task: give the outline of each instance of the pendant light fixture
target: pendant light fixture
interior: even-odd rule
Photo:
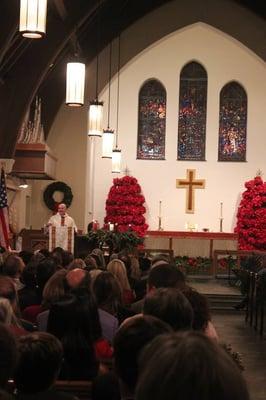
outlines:
[[[41,38],[45,36],[46,30],[47,1],[47,0],[20,0],[20,21],[19,30],[25,38],[37,39]]]
[[[79,107],[84,105],[84,100],[85,78],[85,64],[79,61],[76,53],[76,60],[67,63],[66,76],[66,105],[73,107]]]
[[[110,43],[109,64],[109,74],[108,95],[108,116],[107,129],[103,129],[102,142],[102,158],[112,158],[112,154],[114,137],[114,130],[110,128],[110,104],[111,84],[111,72],[112,52],[112,42]]]
[[[112,152],[112,173],[120,173],[121,171],[121,149],[118,148],[118,142],[119,122],[119,101],[120,81],[120,36],[119,34],[118,41],[118,60],[117,81],[117,111],[116,132],[115,143],[115,147]]]
[[[98,99],[98,95],[99,61],[99,19],[98,17],[97,26],[98,24],[97,37],[97,46],[96,69],[96,90],[95,99],[92,101],[90,103],[88,115],[88,136],[92,137],[96,136],[101,137],[102,135],[103,125],[102,127],[103,121],[103,102],[99,101]],[[99,1],[98,3],[98,11],[99,9]]]

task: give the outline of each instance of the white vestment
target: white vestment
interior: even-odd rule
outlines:
[[[50,224],[49,231],[49,251],[52,251],[56,247],[60,247],[67,251],[69,251],[73,253],[74,249],[74,231],[77,232],[77,228],[73,218],[65,214],[63,218],[58,212],[57,214],[53,216],[49,219],[48,224]]]

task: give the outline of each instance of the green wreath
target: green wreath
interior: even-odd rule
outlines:
[[[49,209],[53,211],[57,211],[57,208],[60,203],[64,203],[65,204],[67,208],[71,205],[73,197],[72,191],[70,187],[66,184],[63,182],[59,182],[59,181],[51,184],[47,186],[43,194],[43,199],[46,205]],[[63,198],[61,202],[56,202],[53,197],[53,196],[56,191],[62,192],[63,194]]]

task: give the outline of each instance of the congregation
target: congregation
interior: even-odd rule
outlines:
[[[225,350],[212,322],[207,298],[188,285],[183,274],[166,255],[160,255],[144,262],[135,255],[124,251],[114,254],[107,261],[100,249],[95,249],[84,258],[77,258],[60,248],[55,248],[51,253],[43,249],[34,254],[24,251],[18,254],[3,254],[0,278],[0,375],[1,399],[15,398],[19,400],[36,399],[78,399],[75,393],[69,394],[57,390],[59,381],[91,381],[91,396],[92,400],[159,399],[206,400],[210,399],[227,400],[249,399],[248,390],[239,366]]]

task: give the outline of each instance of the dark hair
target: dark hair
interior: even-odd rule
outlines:
[[[68,251],[64,251],[61,255],[62,259],[62,267],[67,267],[74,259],[74,257],[72,253]]]
[[[22,272],[21,279],[27,288],[36,288],[36,264],[33,262],[29,262],[23,270]]]
[[[121,304],[121,290],[119,285],[112,273],[105,271],[97,276],[94,281],[93,285],[93,289],[96,299],[98,306],[109,312],[114,315],[118,312],[118,305]]]
[[[40,249],[39,252],[41,254],[46,258],[49,258],[51,254],[49,250],[46,248],[42,248],[44,249]]]
[[[169,324],[175,331],[180,330],[184,330],[191,329],[193,320],[193,311],[191,306],[189,302],[185,296],[177,289],[173,288],[161,288],[152,291],[147,295],[144,301],[143,313],[147,315],[151,315],[160,319]]]
[[[12,378],[12,374],[16,365],[17,359],[17,347],[15,339],[11,333],[8,329],[4,324],[0,323],[0,355],[1,353],[0,362],[0,388],[4,388],[10,378]]]
[[[207,327],[210,320],[211,320],[211,316],[207,297],[202,294],[199,293],[195,290],[190,288],[184,291],[183,292],[183,293],[191,304],[194,314],[193,322],[192,327],[195,330],[200,330],[204,331]]]
[[[61,340],[64,350],[64,362],[62,372],[59,378],[66,379],[90,379],[97,375],[98,369],[93,343],[97,339],[96,336],[101,330],[97,308],[93,308],[91,303],[89,297],[79,299],[72,295],[69,295],[57,302],[53,304],[50,310],[48,321],[47,330]]]
[[[33,257],[33,252],[25,250],[21,251],[20,251],[18,255],[19,255],[19,256],[23,261],[26,266],[29,262],[30,262],[32,257]]]
[[[114,361],[116,373],[131,392],[134,392],[138,376],[138,357],[142,349],[158,335],[168,332],[172,332],[170,326],[156,318],[151,316],[137,316],[131,318],[122,325],[118,331],[114,339]]]
[[[16,277],[18,273],[22,272],[22,265],[24,266],[23,260],[20,257],[13,254],[10,254],[6,259],[3,264],[2,267],[2,273],[12,278]]]
[[[164,264],[156,266],[150,270],[148,278],[148,283],[149,287],[154,287],[158,288],[165,287],[175,287],[177,288],[185,286],[185,278],[183,273],[174,266],[170,264]]]
[[[48,259],[44,259],[37,265],[36,272],[36,280],[38,287],[40,295],[41,294],[46,283],[53,274],[55,273],[56,269],[56,265],[53,259],[51,258],[46,258]]]
[[[249,396],[246,384],[240,372],[234,363],[222,348],[202,334],[197,332],[188,332],[181,334],[173,334],[163,335],[154,339],[150,345],[145,348],[139,360],[140,372],[140,376],[136,392],[136,400],[143,400],[151,399],[156,400],[192,400],[196,399],[201,400],[248,400]]]
[[[63,349],[59,340],[52,335],[42,332],[34,332],[34,333],[21,337],[18,342],[19,360],[14,376],[16,387],[19,393],[31,393],[31,394],[44,391],[50,388],[55,381],[58,375],[63,357]]]

